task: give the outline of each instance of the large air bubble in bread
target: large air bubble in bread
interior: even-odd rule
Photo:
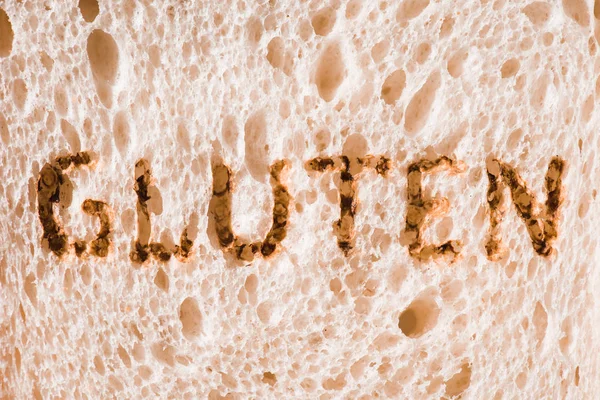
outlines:
[[[522,8],[522,11],[529,19],[535,26],[539,27],[546,23],[549,20],[552,9],[552,5],[544,1],[535,1],[528,4]]]
[[[11,21],[9,17],[4,9],[0,8],[0,57],[6,57],[10,55],[12,50],[13,45],[14,35],[13,29]]]
[[[431,290],[426,290],[419,294],[400,314],[398,318],[398,326],[403,333],[410,338],[418,338],[430,331],[437,325],[440,309]]]
[[[28,96],[28,92],[27,83],[22,79],[16,79],[13,83],[12,91],[13,95],[13,101],[18,110],[23,110],[25,108]]]
[[[386,104],[394,104],[400,97],[403,91],[406,84],[406,74],[402,69],[398,69],[390,74],[385,80],[381,89],[381,97]]]
[[[7,122],[5,117],[4,114],[0,113],[0,139],[4,145],[8,145],[10,141],[10,133],[9,131]]]
[[[403,0],[398,9],[396,17],[398,21],[409,20],[418,17],[425,9],[429,4],[431,0]]]
[[[336,11],[331,7],[325,7],[314,14],[311,20],[312,25],[316,34],[321,36],[325,36],[329,34],[333,28],[336,21]]]
[[[439,72],[435,71],[427,78],[423,85],[413,96],[405,111],[405,118],[404,127],[409,134],[413,135],[420,131],[426,124],[434,102],[436,97],[436,93],[441,84],[441,77]]]
[[[110,84],[114,84],[116,78],[118,73],[119,61],[119,51],[118,46],[112,35],[99,29],[95,29],[89,34],[87,42],[87,52],[90,65],[93,74],[98,80],[105,81]]]
[[[315,81],[318,91],[320,97],[327,102],[333,100],[336,94],[338,88],[342,83],[347,73],[343,57],[343,53],[339,43],[333,42],[327,45],[323,50],[318,61],[315,76]]]
[[[265,182],[268,174],[268,158],[269,150],[267,138],[267,121],[264,112],[256,112],[248,118],[244,126],[245,160],[248,170],[254,179],[259,182]]]
[[[119,49],[115,40],[111,34],[99,29],[94,29],[88,36],[86,48],[90,67],[93,75],[98,95],[103,104],[108,108],[112,107],[112,100],[113,92],[112,88],[116,81],[119,71]]]
[[[99,14],[99,5],[98,0],[79,0],[78,6],[80,10],[82,16],[85,21],[89,23],[93,22]]]
[[[562,0],[562,5],[566,15],[570,17],[582,27],[588,27],[590,23],[590,16],[588,6],[586,0]]]
[[[197,300],[187,297],[189,298],[184,299],[179,308],[179,317],[182,327],[182,331],[185,337],[189,339],[193,339],[200,335],[202,331],[203,318]]]

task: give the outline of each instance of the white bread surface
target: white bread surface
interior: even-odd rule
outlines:
[[[598,133],[600,5],[592,0],[533,1],[477,0],[186,1],[180,0],[0,0],[0,373],[0,399],[455,399],[600,399],[600,286]],[[546,201],[545,178],[553,156],[565,161],[557,236],[550,257],[537,254],[506,188],[506,213],[499,227],[505,252],[493,261],[484,248],[491,230],[487,172],[493,158],[513,166],[541,206]],[[81,211],[85,199],[101,200],[110,208],[111,242],[106,258],[70,251],[60,257],[49,250],[38,213],[38,180],[43,167],[58,157],[88,151],[93,162],[64,171],[73,194],[53,210],[70,241],[95,239],[99,219]],[[274,197],[268,166],[283,158],[290,163],[282,179],[291,197],[286,235],[272,255],[242,262],[222,249],[211,221],[214,164],[218,159],[232,171],[232,230],[246,242],[263,241],[272,224]],[[424,261],[409,253],[405,231],[408,201],[407,170],[412,163],[443,156],[464,163],[463,172],[422,174],[423,196],[448,198],[448,212],[430,217],[422,233],[426,243],[462,241],[459,255]],[[387,156],[392,166],[385,176],[368,167],[357,173],[353,249],[347,256],[338,246],[334,225],[340,214],[340,171],[308,171],[309,159],[341,156]],[[135,186],[136,163],[143,158],[151,168],[153,185],[148,204],[152,241],[175,249],[185,228],[193,244],[189,259],[131,261],[140,215]]]

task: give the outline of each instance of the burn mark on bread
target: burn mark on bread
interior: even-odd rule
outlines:
[[[306,163],[306,167],[309,171],[320,172],[324,172],[336,169],[340,169],[340,184],[338,188],[340,195],[340,218],[333,225],[334,233],[337,239],[338,246],[347,257],[354,247],[354,239],[355,233],[354,224],[354,220],[357,204],[356,194],[357,186],[357,176],[365,168],[372,168],[379,174],[385,177],[391,166],[391,161],[388,157],[368,155],[364,157],[354,157],[352,158],[342,155],[335,158],[323,158],[319,157],[311,159]],[[358,173],[351,173],[351,163],[355,163],[358,167]]]
[[[38,182],[38,214],[44,230],[43,239],[47,240],[50,250],[56,255],[60,257],[69,252],[69,245],[68,236],[55,216],[53,207],[54,203],[60,204],[71,202],[66,199],[61,199],[61,188],[69,182],[68,177],[64,172],[72,166],[76,168],[91,164],[91,155],[87,152],[80,152],[73,155],[59,156],[52,162],[47,164],[42,168]],[[98,217],[100,221],[100,229],[95,239],[89,243],[83,240],[75,240],[71,245],[74,249],[76,256],[83,257],[88,250],[93,256],[106,257],[109,251],[111,240],[111,214],[109,206],[104,202],[87,198],[82,204],[82,209],[86,214]],[[63,192],[66,196],[70,198],[70,193]]]
[[[289,162],[285,160],[281,160],[276,162],[270,167],[271,183],[273,187],[273,196],[274,200],[273,215],[273,222],[271,228],[261,246],[261,254],[265,257],[272,255],[275,251],[278,244],[284,240],[287,234],[287,226],[289,215],[289,207],[291,197],[287,189],[281,182],[281,175],[284,169],[289,167]]]
[[[91,160],[90,154],[86,152],[79,152],[78,154],[57,157],[54,161],[44,165],[40,172],[37,186],[38,202],[38,215],[43,228],[43,240],[47,242],[50,250],[59,258],[68,253],[69,247],[68,236],[55,215],[53,205],[61,203],[60,192],[61,186],[67,182],[69,178],[62,172],[69,169],[72,165],[76,167],[90,164]],[[74,245],[77,256],[81,256],[84,253],[87,246],[81,242],[76,242]]]
[[[495,158],[487,164],[487,174],[489,182],[487,197],[490,210],[490,235],[485,247],[488,259],[493,260],[498,260],[506,249],[502,244],[501,235],[499,227],[506,213],[506,208],[503,190],[505,186],[509,187],[513,203],[518,216],[524,221],[534,249],[538,255],[547,257],[553,254],[554,250],[552,246],[558,235],[558,220],[560,215],[559,210],[564,198],[563,191],[562,178],[566,163],[560,157],[553,157],[550,161],[545,179],[545,189],[547,193],[547,198],[544,211],[539,212],[540,206],[537,202],[534,195],[528,189],[525,183],[513,167]]]
[[[107,204],[101,201],[87,199],[82,203],[82,208],[85,213],[92,216],[98,217],[100,221],[100,229],[95,240],[90,242],[90,250],[91,254],[100,257],[106,257],[110,246],[111,224],[110,210]],[[78,249],[76,245],[76,254]]]
[[[60,258],[68,252],[68,237],[60,224],[57,220],[54,213],[53,204],[60,201],[59,189],[64,180],[61,167],[46,163],[40,172],[38,183],[38,215],[43,228],[43,240],[46,240],[51,251]]]
[[[187,228],[184,229],[180,237],[180,244],[175,246],[174,250],[168,249],[163,243],[157,242],[150,242],[151,230],[151,221],[150,212],[148,208],[148,202],[151,198],[149,191],[153,184],[152,174],[149,161],[140,158],[135,165],[135,180],[134,189],[138,200],[136,205],[138,238],[134,241],[132,250],[130,253],[130,259],[137,263],[144,263],[152,256],[156,259],[162,262],[168,262],[173,255],[181,261],[185,262],[190,258],[192,251],[193,241],[188,238]]]
[[[74,155],[70,155],[57,157],[56,162],[61,169],[64,170],[68,169],[72,164],[77,168],[83,165],[89,165],[91,161],[91,155],[87,152],[79,152]]]
[[[231,246],[235,239],[231,226],[231,171],[225,164],[218,164],[212,166],[213,184],[213,193],[210,206],[209,207],[210,213],[215,222],[215,228],[218,240],[221,247],[227,248]]]
[[[149,240],[151,227],[151,223],[147,203],[150,198],[148,194],[148,189],[151,183],[151,173],[148,161],[141,159],[136,162],[135,167],[135,182],[134,187],[138,200],[136,205],[137,217],[138,237],[134,243],[134,248],[130,255],[131,261],[142,263],[146,261],[150,255]]]
[[[353,241],[355,233],[354,228],[354,220],[357,204],[356,195],[356,182],[353,176],[350,172],[350,160],[345,156],[340,156],[343,166],[340,175],[341,182],[339,187],[340,197],[340,219],[334,223],[334,233],[337,238],[339,247],[343,252],[346,257],[353,248]]]
[[[391,159],[384,156],[380,156],[366,155],[368,156],[356,158],[356,162],[364,168],[370,168],[375,169],[376,172],[386,178],[388,172],[391,168]]]
[[[289,167],[289,160],[280,160],[271,165],[270,172],[274,203],[273,210],[273,223],[263,242],[246,243],[234,234],[231,223],[232,217],[232,197],[233,185],[231,180],[232,172],[227,166],[220,162],[214,163],[212,167],[213,179],[213,194],[209,208],[209,214],[214,222],[219,245],[230,252],[241,261],[252,262],[259,252],[263,257],[268,257],[274,254],[281,242],[285,239],[287,232],[291,195],[281,181],[284,170]]]
[[[79,257],[82,257],[85,252],[86,252],[87,248],[87,242],[83,240],[78,240],[73,243],[73,246],[75,250],[75,254]]]
[[[191,255],[193,244],[193,242],[188,236],[187,228],[186,230],[185,228],[180,237],[180,245],[176,245],[174,254],[180,261],[184,261],[188,259]]]
[[[169,261],[171,257],[171,253],[162,243],[158,242],[152,242],[149,246],[150,250],[150,254],[152,254],[156,259],[160,261],[165,262]]]
[[[422,192],[422,174],[427,173],[433,173],[443,171],[447,171],[454,174],[464,172],[466,166],[461,162],[453,160],[444,155],[432,161],[424,159],[412,164],[408,168],[408,186],[407,195],[409,203],[407,207],[406,225],[404,234],[407,239],[410,255],[421,261],[425,261],[451,255],[453,260],[460,252],[461,242],[452,240],[439,245],[426,244],[423,239],[423,232],[428,218],[445,214],[450,206],[447,198],[441,198],[425,199]]]
[[[376,162],[375,169],[377,173],[385,177],[390,169],[391,169],[391,161],[389,158],[383,157],[379,157]]]
[[[318,157],[308,161],[308,168],[313,171],[322,172],[326,171],[326,170],[334,168],[334,163],[333,159],[329,158],[322,158]]]

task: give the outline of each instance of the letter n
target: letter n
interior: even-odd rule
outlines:
[[[544,207],[540,206],[535,197],[528,189],[525,183],[513,167],[497,159],[493,159],[487,162],[487,174],[489,182],[487,200],[490,210],[490,235],[485,247],[488,259],[493,260],[498,260],[506,250],[502,243],[500,229],[500,225],[506,213],[504,190],[505,186],[509,187],[513,203],[518,216],[524,221],[535,252],[542,256],[547,257],[554,253],[552,246],[558,235],[558,228],[559,210],[563,200],[563,191],[562,178],[565,168],[565,161],[558,157],[553,157],[550,161],[545,179],[545,189],[547,197]]]

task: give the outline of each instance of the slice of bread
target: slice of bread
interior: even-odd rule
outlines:
[[[600,145],[595,108],[600,92],[600,1],[408,0],[286,1],[22,0],[0,2],[0,231],[0,399],[456,399],[600,399],[600,296],[597,189],[600,178],[596,153]]]

